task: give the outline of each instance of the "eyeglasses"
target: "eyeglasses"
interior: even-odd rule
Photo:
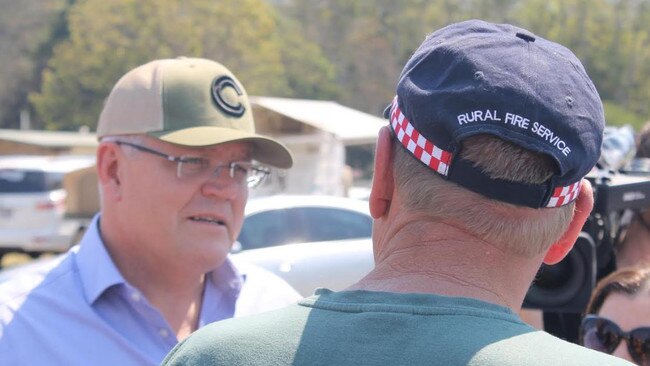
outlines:
[[[250,189],[259,186],[270,173],[270,168],[251,162],[232,162],[211,167],[210,160],[202,157],[184,156],[174,156],[168,155],[156,150],[140,145],[124,141],[110,141],[120,145],[124,145],[132,147],[138,150],[162,157],[177,164],[176,174],[179,179],[207,178],[210,176],[218,176],[224,168],[228,169],[229,176],[238,182],[245,182]]]
[[[579,333],[580,344],[592,349],[610,354],[615,350],[624,338],[627,343],[627,348],[629,353],[637,365],[650,366],[650,327],[642,327],[633,329],[628,332],[623,332],[617,324],[605,318],[593,315],[587,315],[582,321]]]

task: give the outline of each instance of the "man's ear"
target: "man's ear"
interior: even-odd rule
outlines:
[[[96,156],[96,165],[99,184],[103,198],[111,200],[121,200],[121,183],[119,173],[119,164],[121,161],[119,158],[120,153],[119,148],[116,144],[110,143],[101,143],[98,148]]]
[[[374,172],[371,190],[369,198],[369,202],[370,212],[373,218],[378,219],[388,212],[392,198],[394,186],[393,171],[393,143],[391,133],[388,126],[385,126],[380,129],[378,137],[375,155]]]
[[[589,181],[583,178],[580,188],[579,194],[575,206],[574,216],[567,230],[558,242],[554,243],[548,250],[544,258],[544,263],[548,265],[552,265],[561,261],[573,247],[581,231],[593,208],[594,201],[593,190]]]

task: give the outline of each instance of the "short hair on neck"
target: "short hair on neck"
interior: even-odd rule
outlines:
[[[404,201],[408,209],[426,213],[440,220],[451,220],[461,225],[473,235],[498,247],[516,254],[531,257],[544,252],[564,234],[573,216],[574,203],[558,208],[549,208],[535,209],[511,204],[491,199],[468,190],[443,178],[408,152],[396,138],[393,143],[394,157],[394,175],[399,194]],[[483,134],[469,137],[463,140],[460,157],[473,163],[491,177],[521,183],[543,183],[553,175],[556,169],[555,162],[548,156],[524,149],[514,144],[491,135]]]

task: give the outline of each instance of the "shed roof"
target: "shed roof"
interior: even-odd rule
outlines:
[[[59,131],[25,130],[0,129],[0,140],[10,141],[25,144],[49,147],[93,147],[98,145],[97,139],[95,133],[67,132]]]
[[[322,130],[331,133],[348,145],[374,143],[377,137],[379,129],[388,123],[383,119],[342,105],[332,101],[326,101],[284,98],[251,96],[251,104],[267,109]]]

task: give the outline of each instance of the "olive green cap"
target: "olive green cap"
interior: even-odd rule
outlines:
[[[109,95],[100,116],[97,129],[98,138],[117,135],[145,134],[173,144],[192,147],[201,147],[230,142],[240,141],[251,142],[254,148],[252,157],[259,162],[280,168],[290,168],[293,161],[290,151],[281,143],[271,138],[256,134],[252,110],[245,89],[232,73],[224,66],[211,60],[196,58],[177,58],[156,60],[135,68],[123,76],[116,84]]]

